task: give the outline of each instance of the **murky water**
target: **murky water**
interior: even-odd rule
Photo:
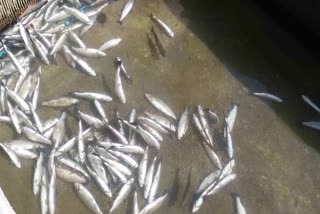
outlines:
[[[110,117],[115,117],[115,109],[119,110],[121,115],[126,115],[131,108],[135,108],[140,112],[151,107],[144,98],[144,93],[148,92],[162,98],[178,113],[182,112],[185,105],[192,106],[199,104],[214,109],[221,117],[233,101],[240,104],[238,118],[233,133],[237,180],[219,193],[207,199],[199,213],[232,213],[232,200],[230,192],[239,191],[243,202],[249,213],[317,213],[320,208],[320,178],[319,133],[301,126],[299,121],[320,118],[300,100],[300,94],[305,93],[316,98],[319,87],[315,83],[315,73],[320,65],[310,58],[307,53],[266,16],[246,1],[233,0],[230,4],[214,1],[207,5],[194,1],[169,2],[138,0],[133,11],[121,26],[115,22],[125,1],[118,0],[105,9],[106,21],[95,25],[89,33],[83,37],[88,47],[99,47],[105,40],[116,37],[123,37],[123,44],[109,52],[106,58],[88,60],[98,73],[96,78],[89,77],[70,68],[59,57],[57,65],[44,66],[40,101],[62,96],[72,91],[92,91],[113,93],[113,82],[115,71],[113,60],[117,55],[122,58],[133,79],[133,85],[124,85],[129,104],[124,105],[114,102],[105,106]],[[156,213],[187,213],[192,194],[201,179],[214,169],[199,143],[200,138],[191,125],[187,135],[179,144],[174,138],[166,138],[159,151],[163,162],[160,191],[170,190],[172,199]],[[0,184],[17,213],[40,213],[39,200],[32,194],[32,161],[24,161],[21,170],[9,164],[7,159],[1,154],[0,159]],[[172,26],[177,36],[172,40],[162,35],[161,38],[167,52],[167,57],[155,56],[148,45],[147,35],[150,31],[151,23],[147,15],[152,11]],[[90,213],[73,193],[72,185],[58,181],[57,188],[57,213]],[[282,104],[270,103],[248,95],[251,90],[267,90],[280,96],[286,101]],[[111,202],[96,190],[94,185],[89,186],[104,211],[108,210]],[[191,169],[191,185],[185,207],[181,206],[183,193],[186,185],[190,167]],[[1,141],[11,139],[12,135],[8,126],[1,125]],[[39,111],[43,119],[58,115],[60,112],[43,108]],[[89,112],[91,108],[83,101],[79,109]],[[114,213],[124,213],[128,212],[126,203]],[[77,129],[69,118],[70,129],[75,133]],[[273,36],[271,32],[276,32],[279,36]]]

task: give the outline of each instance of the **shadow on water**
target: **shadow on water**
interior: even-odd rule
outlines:
[[[251,1],[236,0],[224,1],[213,0],[211,1],[205,1],[179,0],[184,9],[182,14],[175,14],[187,20],[187,26],[197,37],[203,41],[212,52],[236,78],[240,81],[251,91],[258,91],[257,84],[253,84],[257,80],[266,87],[267,92],[278,95],[285,100],[285,104],[276,104],[270,103],[280,118],[286,122],[294,132],[302,138],[308,144],[320,152],[320,144],[317,142],[320,136],[319,132],[302,126],[301,121],[319,120],[319,115],[301,100],[301,95],[304,94],[310,97],[320,105],[319,89],[320,67],[317,57],[313,55],[279,25],[273,18]],[[176,13],[176,2],[166,2],[173,13]]]

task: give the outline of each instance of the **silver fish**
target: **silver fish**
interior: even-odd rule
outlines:
[[[45,167],[44,166],[42,170],[41,187],[40,197],[41,207],[41,213],[43,214],[47,214],[49,212],[48,199],[48,176],[47,171]]]
[[[133,201],[132,208],[133,206],[132,210],[132,214],[139,214],[139,210],[138,199],[137,193],[135,190],[133,197]]]
[[[91,126],[94,126],[96,128],[100,128],[104,125],[102,121],[95,117],[88,114],[86,114],[82,112],[79,111],[79,115],[83,121],[84,121]]]
[[[236,174],[231,174],[225,177],[221,180],[209,191],[207,195],[209,196],[214,194],[220,190],[222,188],[228,184],[236,178]]]
[[[117,65],[115,78],[114,82],[115,92],[117,96],[120,101],[120,102],[125,104],[126,102],[126,98],[122,84],[120,72],[121,71],[121,67],[118,65]]]
[[[97,100],[101,102],[108,102],[112,101],[112,97],[110,95],[106,94],[99,93],[93,92],[73,92],[72,95],[78,98],[90,100],[95,101],[93,100]]]
[[[81,69],[83,71],[87,74],[91,76],[96,76],[96,73],[93,68],[91,68],[89,64],[83,60],[73,54],[70,54],[71,57]]]
[[[123,185],[118,194],[112,205],[112,206],[109,211],[109,213],[112,213],[127,197],[131,191],[133,183],[134,183],[134,178],[132,178],[129,180]]]
[[[125,175],[116,168],[111,165],[107,165],[107,167],[111,174],[117,175],[115,176],[120,179],[118,180],[122,183],[126,183],[128,180]]]
[[[15,139],[17,140],[12,140],[7,143],[4,143],[5,145],[10,147],[12,150],[19,149],[31,150],[44,149],[46,146],[43,144],[38,143],[31,141],[23,139]]]
[[[56,168],[57,177],[63,181],[73,183],[86,183],[87,181],[87,179],[83,176],[75,172],[68,169],[64,168],[59,165],[57,165]]]
[[[163,140],[163,138],[159,132],[151,127],[141,124],[140,125],[140,126],[152,135],[160,142],[164,141]]]
[[[133,8],[134,4],[135,1],[133,0],[128,0],[124,6],[122,10],[121,15],[119,21],[121,23],[122,23],[124,19],[130,12]]]
[[[193,116],[193,121],[197,129],[205,142],[209,145],[211,145],[209,140],[201,124],[200,120],[196,114],[191,115]]]
[[[146,175],[145,181],[144,190],[143,194],[145,199],[148,199],[150,192],[153,180],[153,176],[154,172],[155,164],[157,160],[157,155],[153,160],[148,169]]]
[[[109,50],[110,49],[118,45],[119,45],[122,40],[121,38],[115,38],[110,40],[109,40],[101,45],[99,49],[101,51]]]
[[[176,116],[169,106],[162,101],[162,100],[158,98],[153,96],[153,95],[146,93],[145,96],[148,101],[158,110],[168,116],[176,120]]]
[[[132,173],[130,169],[124,165],[119,162],[108,158],[103,157],[99,157],[103,160],[104,164],[110,165],[115,168],[119,170],[122,173],[128,176],[131,176]]]
[[[65,6],[62,6],[63,8],[66,12],[66,13],[70,14],[80,21],[84,23],[85,24],[90,24],[91,22],[88,16],[84,13],[83,13],[76,9]]]
[[[253,93],[252,94],[252,95],[265,98],[269,99],[273,101],[275,101],[281,103],[283,102],[283,100],[277,96],[267,93],[261,93],[255,92]]]
[[[53,47],[49,55],[51,55],[51,56],[58,52],[62,47],[65,43],[67,39],[67,34],[65,33],[63,33],[56,42]]]
[[[85,170],[80,164],[76,162],[71,159],[64,157],[59,157],[57,160],[60,165],[63,166],[63,165],[69,168],[78,173],[83,175],[84,177],[89,178],[89,175]]]
[[[43,152],[40,152],[36,164],[34,172],[33,181],[33,191],[34,195],[38,195],[40,189],[42,177],[42,173],[43,167],[44,156]]]
[[[104,179],[102,178],[88,166],[87,165],[87,169],[90,175],[94,180],[97,185],[104,194],[109,197],[112,198],[112,192],[109,186],[108,187],[108,183],[104,181]]]
[[[161,161],[158,165],[157,169],[153,178],[152,184],[150,190],[149,196],[148,199],[148,203],[150,203],[154,201],[158,188],[160,180],[161,168]]]
[[[161,205],[163,204],[166,199],[168,195],[166,192],[164,195],[156,199],[152,202],[148,204],[141,210],[139,214],[149,214],[153,213],[157,210],[158,210]]]
[[[201,141],[204,148],[211,162],[220,169],[222,168],[221,162],[218,156],[214,151],[206,142],[202,141]]]
[[[233,103],[230,111],[227,117],[227,123],[229,127],[230,132],[232,132],[236,119],[238,109],[239,105],[234,103]]]
[[[27,114],[31,113],[30,112],[30,109],[28,105],[24,99],[14,92],[9,89],[6,89],[8,95],[11,99],[21,110]]]
[[[209,127],[207,119],[205,113],[203,109],[199,104],[197,107],[197,110],[198,114],[200,121],[200,122],[209,142],[210,145],[213,146],[213,139],[211,131]]]
[[[154,114],[149,112],[144,112],[149,118],[155,121],[162,126],[168,130],[174,132],[176,132],[176,127],[174,123],[173,123],[168,119],[159,115]]]
[[[216,181],[219,177],[220,173],[221,175],[221,171],[220,169],[215,171],[214,171],[208,174],[201,182],[198,188],[195,193],[197,195],[201,194],[205,189],[209,187],[209,185]]]
[[[81,47],[80,48],[72,47],[72,50],[78,54],[85,57],[103,57],[107,55],[103,52],[99,50],[91,48]]]
[[[48,194],[48,198],[49,210],[50,214],[54,214],[55,212],[56,195],[56,172],[54,164],[53,166],[49,184]]]
[[[168,36],[173,38],[174,37],[174,33],[169,26],[159,19],[154,15],[151,12],[150,16],[153,21],[157,24],[162,31],[168,35]]]
[[[125,136],[122,134],[116,129],[111,126],[112,125],[106,124],[105,127],[118,139],[120,143],[127,145],[128,143],[128,142]]]
[[[68,28],[68,38],[79,47],[81,48],[85,48],[86,46],[82,40],[76,35],[78,34],[76,34]]]
[[[58,12],[54,14],[45,21],[48,23],[53,23],[61,21],[71,16],[71,14],[64,12],[66,11],[61,11],[59,12]]]
[[[101,214],[103,213],[100,208],[93,196],[84,186],[78,183],[75,183],[74,186],[75,190],[77,194],[81,200],[93,213],[97,214]]]
[[[27,73],[26,69],[24,69],[20,62],[18,60],[14,55],[14,54],[11,53],[4,43],[2,43],[2,45],[7,54],[12,62],[12,63],[14,66],[19,72],[22,76],[26,76],[27,74]]]
[[[320,130],[320,122],[314,121],[310,121],[308,122],[302,122],[303,125],[309,127],[314,128],[312,129]]]
[[[66,116],[67,116],[66,112],[63,112],[60,117],[58,121],[55,126],[53,134],[52,139],[54,143],[54,148],[58,148],[61,144],[65,136],[65,124]]]
[[[12,149],[8,147],[1,143],[0,144],[0,145],[2,148],[6,153],[12,162],[17,168],[21,168],[21,164],[18,157],[17,156]]]
[[[46,144],[51,145],[51,141],[48,139],[44,137],[40,134],[34,130],[28,127],[25,126],[21,128],[22,133],[29,139],[33,141]]]
[[[319,113],[320,113],[320,108],[308,97],[304,95],[302,95],[302,99],[307,103]]]
[[[163,134],[167,134],[168,135],[169,133],[167,129],[166,129],[158,123],[155,121],[149,118],[143,116],[139,116],[138,119],[139,122],[146,126],[148,126],[159,132]]]
[[[70,49],[65,45],[63,45],[62,50],[62,51],[64,58],[67,63],[68,64],[73,68],[77,67],[76,66],[76,64],[74,60],[72,59],[71,54],[72,54]]]
[[[185,107],[185,109],[179,121],[177,131],[177,136],[178,140],[181,140],[182,138],[185,134],[188,128],[189,118],[189,113],[187,107]]]
[[[19,148],[20,149],[15,149],[14,152],[18,157],[25,159],[36,159],[38,156],[36,152],[32,150],[28,150]]]
[[[238,214],[246,214],[246,211],[240,199],[240,196],[239,192],[236,192],[232,194],[232,196],[235,202],[234,205],[235,203],[235,212],[233,213]]]
[[[16,132],[19,134],[21,134],[22,130],[20,122],[15,110],[10,103],[11,102],[7,102],[8,109],[9,111],[8,113],[12,123],[14,127]]]
[[[83,163],[84,163],[85,159],[85,147],[83,137],[82,122],[80,118],[79,122],[79,126],[78,139],[78,155],[80,159],[80,162]]]
[[[147,144],[152,147],[158,150],[160,149],[160,144],[156,137],[155,137],[150,133],[141,127],[139,126],[137,126],[138,130],[138,132]]]
[[[226,133],[227,131],[227,137],[226,139],[227,145],[226,149],[227,147],[227,151],[229,158],[233,158],[233,145],[232,138],[231,134],[229,130],[229,126],[227,124],[226,131],[227,129]]]
[[[26,47],[30,52],[33,55],[31,56],[35,56],[35,52],[33,48],[32,42],[29,34],[23,25],[19,22],[18,24],[19,30],[24,42]]]
[[[35,123],[36,127],[41,134],[43,131],[43,126],[41,121],[38,115],[33,107],[31,103],[29,103],[29,109],[30,109],[33,120]]]
[[[79,103],[79,100],[74,98],[65,97],[61,97],[61,98],[54,99],[47,101],[41,103],[42,106],[55,107],[67,107],[75,105]]]
[[[107,123],[109,122],[109,121],[103,108],[101,103],[97,100],[94,100],[94,105],[97,111],[102,118],[103,121]]]
[[[115,156],[117,157],[128,165],[133,168],[138,168],[138,164],[133,158],[128,155],[125,154],[118,151],[109,150],[109,154],[110,153]]]

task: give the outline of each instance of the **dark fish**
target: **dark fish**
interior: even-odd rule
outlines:
[[[168,197],[169,197],[168,204],[169,207],[173,206],[176,202],[178,197],[179,187],[180,189],[179,180],[179,170],[177,170],[175,176],[171,189],[170,189]]]
[[[155,31],[153,25],[151,28],[151,31],[154,36],[155,41],[159,51],[162,56],[165,57],[166,55],[165,50],[162,44],[162,43],[159,38]]]
[[[187,184],[186,182],[186,187],[182,196],[181,208],[182,206],[183,208],[185,204],[187,200],[186,201],[187,197],[187,196],[189,192],[191,181],[191,175],[192,167],[190,167],[188,175]]]
[[[148,33],[145,35],[147,35],[147,39],[148,45],[150,49],[151,53],[153,57],[158,58],[158,54],[156,45],[153,41]]]

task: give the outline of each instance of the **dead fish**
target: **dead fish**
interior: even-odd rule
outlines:
[[[206,134],[205,133],[200,121],[199,117],[195,114],[191,115],[193,116],[193,121],[198,131],[207,144],[211,146],[210,142]]]
[[[99,49],[101,51],[109,50],[110,49],[118,45],[119,45],[122,40],[121,38],[115,38],[110,40],[109,40],[101,45]]]
[[[235,209],[234,213],[237,214],[246,214],[246,211],[242,203],[241,204],[240,196],[239,192],[235,192],[231,194],[233,195],[232,196],[234,200]]]
[[[18,148],[20,149],[15,149],[14,152],[19,158],[28,159],[36,159],[38,156],[36,152],[32,150],[22,149]]]
[[[184,206],[187,200],[185,199],[187,199],[187,195],[189,191],[191,183],[191,175],[192,167],[190,167],[188,175],[188,177],[185,189],[183,195],[182,193],[182,198],[181,207],[185,207]]]
[[[88,114],[84,113],[79,111],[78,113],[82,120],[91,126],[95,127],[96,128],[100,128],[104,126],[103,122],[97,118]]]
[[[61,180],[66,182],[75,183],[86,183],[87,181],[87,179],[83,176],[75,172],[68,169],[64,168],[59,165],[57,165],[56,168],[57,177]]]
[[[90,209],[93,213],[97,214],[101,214],[103,213],[100,208],[93,196],[84,186],[78,183],[75,183],[74,186],[74,188],[81,201],[86,205],[86,207]]]
[[[92,67],[90,67],[90,65],[86,62],[73,54],[70,54],[70,56],[72,59],[72,60],[76,62],[76,63],[82,71],[91,76],[95,77],[96,75],[96,73]]]
[[[146,93],[145,96],[148,101],[158,110],[168,116],[176,120],[176,116],[169,106],[163,101],[160,99],[150,94]]]
[[[308,122],[302,122],[303,125],[309,127],[314,128],[312,129],[320,130],[320,122],[314,121],[310,121]]]
[[[22,76],[26,76],[27,75],[27,71],[23,67],[19,61],[14,55],[7,47],[2,41],[1,39],[0,41],[1,43],[3,48],[6,52],[12,62],[12,63],[16,69],[16,70],[20,71],[19,72]]]
[[[283,102],[283,100],[277,96],[267,93],[261,93],[255,92],[253,93],[252,94],[252,95],[265,98],[269,99],[273,101],[275,101],[281,103]]]
[[[92,92],[72,92],[72,95],[78,98],[83,99],[91,100],[92,101],[97,100],[101,102],[108,102],[112,101],[112,97],[107,94],[98,93]]]
[[[19,120],[18,115],[16,113],[15,108],[13,108],[13,106],[9,103],[11,102],[7,102],[8,109],[8,113],[12,123],[14,127],[16,132],[19,134],[21,134],[22,130],[20,121]]]
[[[79,120],[79,124],[78,141],[78,155],[81,163],[84,163],[85,159],[85,147],[83,138],[82,123],[81,119]]]
[[[41,183],[42,177],[43,164],[44,160],[44,156],[43,152],[40,152],[36,164],[34,172],[33,181],[33,191],[34,195],[38,195],[38,194],[40,190]]]
[[[68,28],[68,38],[75,44],[79,47],[82,48],[86,48],[86,46],[83,41],[79,38],[77,34],[72,31],[71,30],[68,26],[67,30]]]
[[[152,203],[150,202],[154,201],[155,197],[157,193],[158,188],[160,180],[161,166],[161,162],[159,162],[158,166],[154,175],[148,198],[148,203]]]
[[[66,13],[70,14],[80,21],[84,23],[85,24],[90,24],[91,22],[88,16],[84,13],[83,13],[76,9],[68,7],[64,5],[63,7],[62,5],[63,9],[67,12]]]
[[[177,132],[177,136],[178,140],[182,140],[181,139],[185,134],[188,128],[189,118],[189,113],[187,107],[185,107],[185,109],[183,113],[180,118],[178,125]]]
[[[120,69],[122,70],[120,70],[126,79],[129,83],[132,83],[132,80],[130,76],[124,66],[122,61],[120,57],[116,57],[115,62],[119,67],[120,65]]]
[[[164,33],[170,37],[174,38],[172,37],[174,37],[174,33],[169,26],[159,19],[154,15],[151,12],[150,17],[159,27]]]
[[[148,204],[141,210],[139,214],[148,214],[153,213],[157,210],[159,209],[166,199],[168,194],[166,192],[164,195],[156,199],[152,202]]]
[[[12,150],[19,149],[33,150],[44,149],[46,146],[43,144],[38,143],[31,141],[23,139],[15,139],[17,140],[12,140],[6,143],[4,143],[5,145],[10,147]]]
[[[79,100],[74,98],[65,97],[61,97],[59,98],[47,101],[41,103],[42,106],[55,107],[69,107],[75,105],[79,103]]]
[[[12,162],[17,168],[21,168],[21,164],[18,157],[17,156],[14,152],[13,150],[1,143],[0,144],[0,145],[5,152],[8,156]]]
[[[11,89],[6,88],[7,94],[11,99],[21,110],[27,114],[31,113],[30,112],[30,110],[29,106],[25,100],[16,93],[15,92],[10,90]]]
[[[145,179],[147,171],[148,155],[148,146],[146,150],[145,150],[143,155],[140,161],[138,171],[138,181],[141,188],[143,187],[145,183]]]
[[[25,126],[21,128],[22,133],[29,139],[33,141],[46,144],[51,145],[51,141],[48,139],[44,137],[40,134],[34,130],[33,130],[30,128]]]
[[[48,199],[48,185],[49,181],[48,180],[48,176],[47,171],[45,167],[44,166],[42,170],[41,187],[40,197],[41,209],[41,213],[44,214],[49,212]]]
[[[153,180],[153,177],[155,165],[157,160],[157,155],[153,160],[148,169],[146,175],[145,182],[143,195],[146,200],[148,199],[150,192]]]
[[[34,51],[32,42],[30,36],[28,32],[23,25],[19,22],[18,24],[19,30],[26,47],[30,52],[33,55],[31,56],[35,56],[35,51]]]
[[[160,124],[153,120],[149,118],[143,116],[139,116],[138,119],[139,123],[141,123],[146,126],[148,126],[157,131],[160,133],[168,135],[169,133],[169,131],[160,125]]]
[[[166,56],[166,52],[164,47],[154,28],[153,27],[152,25],[151,29],[151,33],[153,34],[155,41],[157,47],[161,55],[164,57]]]
[[[236,174],[231,174],[225,177],[221,180],[218,182],[217,183],[207,194],[209,196],[214,194],[219,191],[219,190],[227,185],[236,178]]]
[[[176,125],[168,119],[159,115],[154,114],[149,112],[144,112],[149,118],[155,121],[162,126],[168,130],[174,132],[176,132]]]
[[[308,97],[304,95],[302,95],[302,99],[313,108],[319,113],[320,113],[320,108]]]
[[[219,169],[217,170],[212,172],[207,175],[201,182],[199,186],[195,192],[196,195],[200,195],[207,187],[218,179],[221,173],[221,170]]]
[[[56,174],[55,165],[53,165],[53,167],[51,171],[51,175],[49,183],[48,194],[48,200],[49,210],[50,214],[54,214],[55,213],[56,195]]]
[[[132,204],[133,202],[132,207],[132,214],[139,214],[139,209],[138,200],[137,191],[135,191],[133,196],[133,200]]]
[[[72,47],[72,50],[78,54],[85,57],[103,57],[107,55],[103,52],[99,50],[91,48],[81,47],[80,48]]]
[[[222,165],[220,160],[218,156],[214,151],[206,142],[202,141],[201,141],[204,148],[210,160],[214,165],[220,169],[222,168]]]
[[[233,103],[230,111],[227,117],[227,123],[229,127],[230,132],[232,132],[236,119],[238,109],[239,105],[235,103]]]
[[[43,131],[43,126],[41,121],[38,115],[30,102],[29,103],[29,108],[31,112],[32,117],[36,127],[41,134]]]
[[[207,108],[205,109],[203,109],[207,112],[208,116],[208,117],[212,122],[212,123],[216,124],[215,123],[219,122],[219,118],[216,113],[211,110],[212,109]]]
[[[134,178],[132,178],[126,182],[122,187],[119,192],[111,207],[109,211],[109,213],[112,213],[127,197],[131,191],[133,183],[134,183]]]
[[[126,98],[123,87],[121,79],[121,75],[120,74],[121,69],[120,65],[117,65],[115,78],[114,82],[115,92],[120,102],[124,104],[126,103]]]
[[[157,138],[147,131],[140,126],[137,126],[137,130],[138,132],[141,136],[145,142],[146,143],[150,146],[158,150],[160,149],[160,144]]]
[[[204,111],[201,105],[198,105],[197,107],[197,111],[200,121],[202,127],[205,134],[206,135],[210,145],[213,146],[213,138],[208,122]]]
[[[135,1],[133,0],[128,0],[124,6],[122,10],[121,15],[119,21],[122,24],[123,21],[126,16],[130,13],[133,8],[134,4]]]
[[[111,198],[112,198],[112,193],[111,189],[108,185],[107,178],[106,181],[102,178],[93,170],[88,166],[86,166],[87,169],[90,175],[93,179],[101,191],[107,196]]]
[[[67,34],[65,33],[63,33],[56,42],[53,47],[49,55],[51,55],[51,56],[58,52],[61,49],[65,43],[67,38]]]

